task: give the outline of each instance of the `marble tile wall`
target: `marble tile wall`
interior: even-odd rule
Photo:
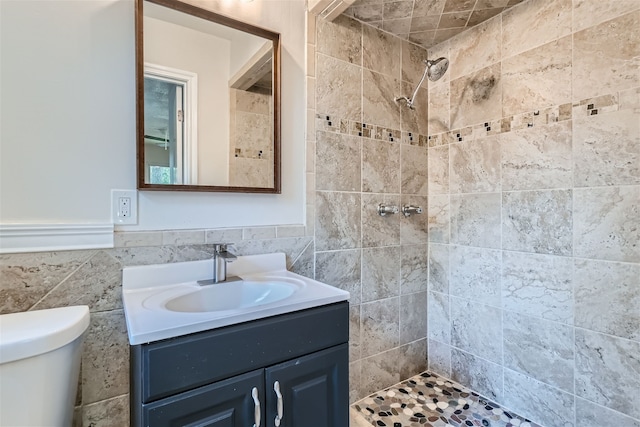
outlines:
[[[122,287],[122,268],[128,266],[200,260],[212,257],[211,243],[224,242],[234,243],[234,253],[241,255],[280,252],[286,253],[288,269],[309,277],[313,276],[313,237],[307,236],[305,226],[280,226],[245,228],[173,231],[133,232],[117,232],[115,236],[116,248],[110,249],[0,255],[0,276],[2,280],[0,291],[0,314],[73,305],[88,305],[90,309],[90,326],[85,335],[80,379],[75,409],[74,426],[96,427],[129,426],[129,345],[121,297]]]
[[[427,114],[428,104],[426,82],[419,90],[413,111],[399,106],[393,98],[411,95],[422,76],[427,50],[342,15],[333,22],[316,21],[316,34],[308,35],[316,44],[307,52],[315,52],[315,72],[311,86],[316,88],[313,132],[307,138],[313,138],[315,151],[315,278],[351,292],[350,399],[354,401],[426,369],[427,341],[427,254],[429,214],[427,210],[428,126]],[[380,217],[376,211],[379,203],[398,206],[411,204],[423,207],[424,214],[405,217],[401,214]]]
[[[430,369],[470,387],[544,426],[569,426],[640,425],[640,223],[640,33],[640,1],[603,2],[595,0],[528,0],[429,50],[430,57],[446,56],[452,60],[447,79],[429,83],[428,162],[429,234],[428,352]]]

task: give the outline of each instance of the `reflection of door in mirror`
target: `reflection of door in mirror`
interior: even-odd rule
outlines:
[[[189,182],[183,176],[183,150],[184,130],[183,125],[184,105],[184,83],[159,79],[152,75],[145,75],[145,126],[144,130],[145,156],[145,181],[154,184],[179,184]]]
[[[198,77],[196,73],[145,62],[144,71],[144,110],[145,182],[156,184],[198,184],[198,172],[197,151],[198,147],[197,128]]]

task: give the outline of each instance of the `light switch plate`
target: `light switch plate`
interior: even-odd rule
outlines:
[[[137,190],[111,190],[111,200],[112,222],[116,225],[134,225],[138,223],[137,214]]]

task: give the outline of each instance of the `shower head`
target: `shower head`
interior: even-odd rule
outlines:
[[[427,75],[430,81],[436,81],[440,79],[444,75],[448,68],[449,64],[449,60],[443,57],[433,60],[425,60],[427,67]]]
[[[395,98],[395,102],[402,102],[407,107],[412,110],[414,109],[414,103],[419,90],[426,78],[432,81],[437,81],[444,75],[448,68],[449,64],[449,60],[443,57],[433,60],[425,60],[426,67],[421,79],[411,97],[399,97]]]

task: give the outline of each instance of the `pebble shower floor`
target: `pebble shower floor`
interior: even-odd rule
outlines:
[[[448,426],[463,427],[541,427],[541,426],[502,408],[497,404],[458,384],[429,372],[425,372],[377,393],[374,393],[351,406],[373,426],[386,427],[444,427]]]

